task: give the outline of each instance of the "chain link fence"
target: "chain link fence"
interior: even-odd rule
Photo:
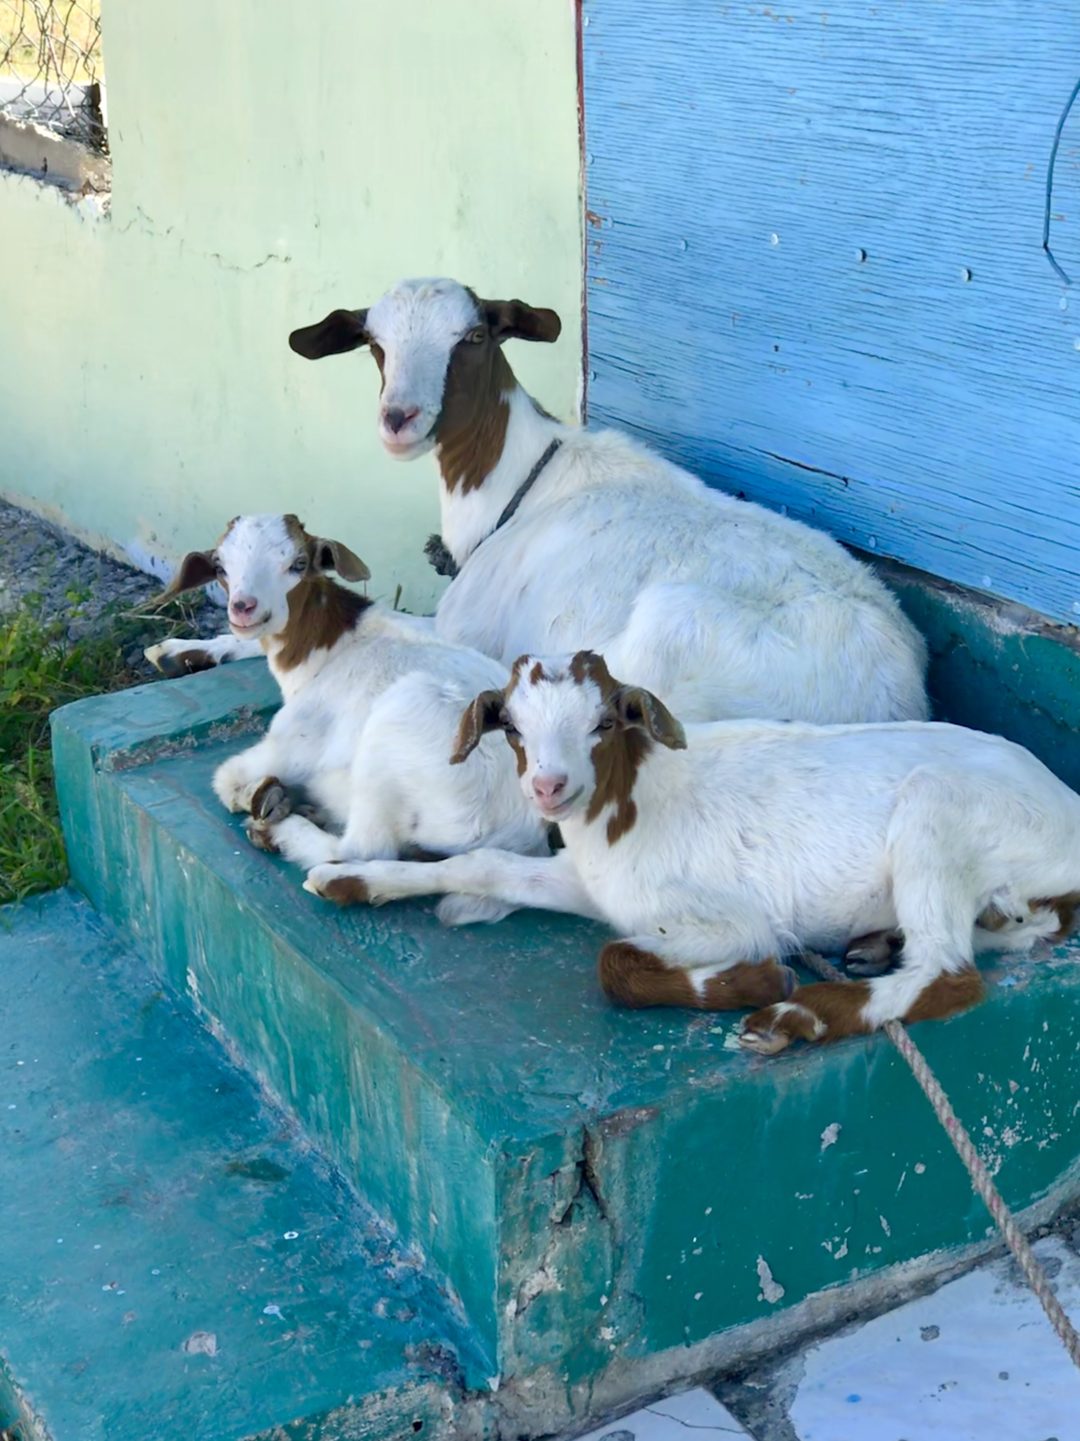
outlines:
[[[107,149],[103,102],[104,97],[101,40],[100,0],[0,0],[0,113],[19,120],[29,120],[102,152]]]

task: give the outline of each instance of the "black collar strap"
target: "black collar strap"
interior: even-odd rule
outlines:
[[[484,539],[488,538],[507,523],[513,516],[545,468],[563,443],[557,436],[549,444],[502,512],[494,528]],[[424,553],[437,574],[454,578],[460,569],[442,539],[441,535],[433,534],[424,545]]]

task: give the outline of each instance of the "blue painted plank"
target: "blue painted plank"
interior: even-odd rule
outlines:
[[[1046,169],[1054,132],[1080,71],[1080,0],[854,3],[719,4],[712,0],[584,0],[590,419],[634,429],[712,482],[813,522],[847,542],[1077,622],[1080,601],[1080,107],[1064,126],[1055,176],[1050,243],[1077,285],[1063,285],[1042,251]]]

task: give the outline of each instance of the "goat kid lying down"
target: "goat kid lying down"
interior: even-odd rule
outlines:
[[[343,903],[456,891],[458,920],[467,919],[468,897],[567,911],[606,921],[620,934],[599,955],[600,982],[611,999],[626,1006],[763,1007],[745,1021],[740,1041],[751,1050],[774,1054],[796,1039],[819,1042],[874,1030],[888,1020],[944,1017],[977,1003],[983,986],[972,960],[977,949],[1025,949],[1038,938],[1061,939],[1080,904],[1080,799],[1022,747],[951,725],[915,722],[821,727],[748,720],[681,726],[656,696],[613,680],[600,656],[581,651],[569,659],[518,659],[507,687],[481,693],[463,715],[453,763],[463,763],[491,729],[503,729],[514,752],[522,790],[546,820],[559,823],[566,849],[543,860],[482,849],[432,865],[387,862],[319,866],[306,879],[309,891]],[[779,958],[809,948],[832,952],[866,933],[899,928],[904,936],[898,969],[875,979],[801,986]]]
[[[330,860],[395,857],[411,848],[447,856],[479,845],[548,855],[547,825],[516,784],[512,756],[498,737],[492,737],[475,767],[452,770],[445,761],[454,743],[462,710],[479,688],[503,685],[506,669],[479,653],[438,640],[431,621],[396,613],[338,584],[327,573],[332,570],[349,580],[368,579],[368,567],[345,545],[309,535],[294,515],[237,516],[213,550],[186,555],[165,598],[217,579],[226,591],[233,638],[249,652],[265,654],[284,701],[261,741],[225,761],[214,774],[213,789],[229,811],[251,813],[248,836],[265,849],[276,850],[305,869]],[[288,788],[300,788],[340,833],[335,834],[290,811]],[[160,664],[171,642],[148,649],[148,659]],[[486,919],[498,919],[509,909],[493,902]]]

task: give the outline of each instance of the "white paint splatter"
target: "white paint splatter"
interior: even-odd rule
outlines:
[[[774,1305],[781,1300],[785,1293],[785,1288],[776,1281],[767,1262],[760,1254],[755,1265],[761,1289],[758,1298]]]
[[[837,1142],[841,1128],[840,1124],[834,1122],[827,1126],[821,1134],[821,1141],[820,1152],[822,1152]]]
[[[882,1228],[887,1237],[891,1237],[892,1234],[890,1225],[888,1221],[883,1215],[879,1215],[879,1221]]]
[[[914,1170],[915,1174],[920,1175],[924,1174],[926,1170],[925,1164],[921,1162],[915,1163]]]

